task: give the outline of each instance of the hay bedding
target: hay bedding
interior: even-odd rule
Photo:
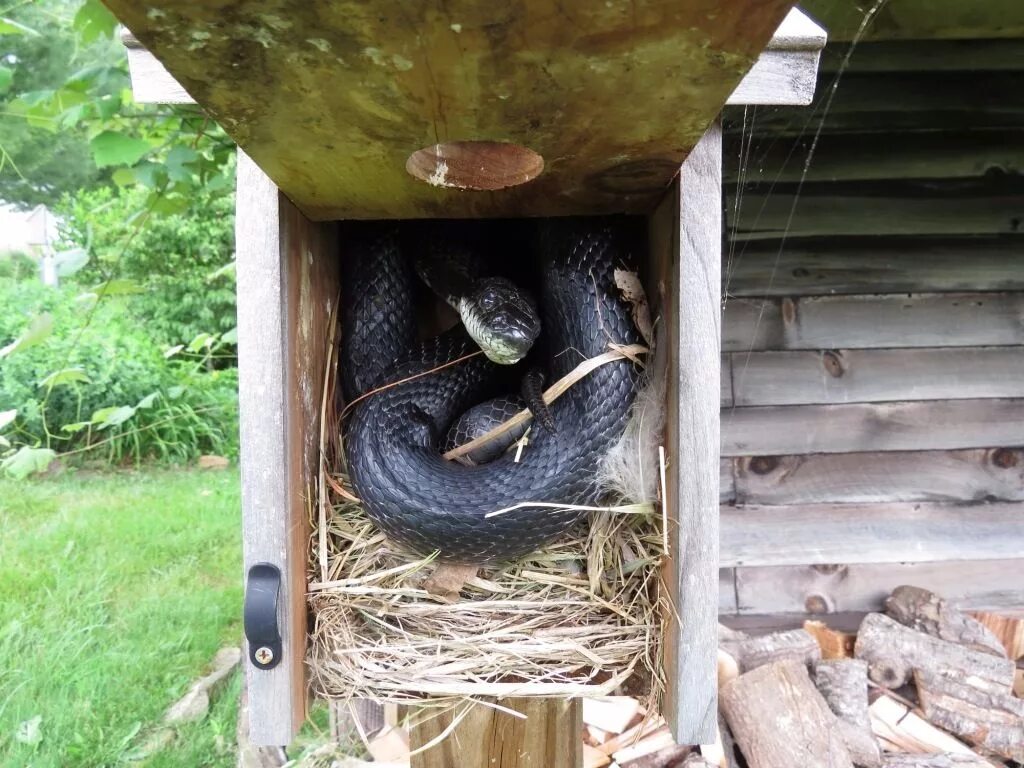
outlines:
[[[662,616],[673,616],[668,606],[661,606],[660,567],[665,551],[663,522],[653,503],[627,505],[590,513],[590,519],[541,551],[501,568],[483,568],[463,584],[456,601],[429,593],[424,583],[437,567],[431,560],[404,551],[371,524],[349,489],[346,476],[329,471],[340,456],[340,413],[328,407],[335,402],[335,364],[328,353],[322,406],[321,467],[311,528],[309,603],[315,620],[307,659],[315,694],[338,701],[367,697],[381,702],[453,707],[487,696],[600,696],[623,690],[638,695],[655,707],[663,689],[660,658]],[[629,466],[637,476],[620,478],[618,498],[655,498],[658,461],[638,461],[656,447],[663,417],[662,387],[650,383],[638,395],[630,425],[615,453],[617,462]],[[660,360],[654,360],[653,370],[663,370]]]

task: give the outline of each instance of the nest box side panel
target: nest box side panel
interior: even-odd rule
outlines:
[[[522,0],[506,3],[441,0],[309,3],[296,0],[210,0],[200,3],[177,0],[105,0],[111,8],[193,97],[216,118],[304,214],[314,219],[549,215],[653,210],[678,168],[777,29],[793,0],[561,0]],[[452,150],[444,147],[425,183],[405,171],[410,156],[420,149],[467,140],[513,143],[541,155],[544,170],[529,184],[472,193],[455,187],[476,184],[479,167],[454,167]],[[539,170],[535,156],[500,148],[481,157],[482,175],[527,176]]]

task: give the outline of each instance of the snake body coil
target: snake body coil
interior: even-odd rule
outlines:
[[[503,368],[480,355],[368,396],[354,407],[345,431],[345,447],[351,481],[368,515],[387,535],[423,554],[439,551],[442,560],[479,564],[500,562],[532,552],[577,521],[578,513],[528,507],[488,518],[487,513],[523,502],[594,503],[598,492],[596,473],[601,457],[622,432],[633,400],[637,376],[632,363],[623,359],[601,366],[571,387],[551,408],[554,430],[534,429],[518,464],[509,453],[478,467],[443,460],[438,448],[452,422],[465,410],[493,395]],[[417,341],[412,304],[417,285],[409,250],[423,245],[403,233],[403,224],[377,223],[356,226],[346,239],[341,377],[347,400],[373,389],[431,369],[479,349],[461,326],[426,341]],[[538,223],[535,241],[544,275],[540,304],[548,382],[561,378],[582,361],[608,351],[609,343],[628,344],[639,341],[629,308],[614,284],[614,268],[628,265],[637,242],[627,220],[611,217],[599,219],[558,219]]]

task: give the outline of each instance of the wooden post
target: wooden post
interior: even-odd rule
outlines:
[[[716,673],[717,654],[720,446],[719,408],[720,392],[721,300],[721,125],[714,122],[681,167],[677,185],[655,215],[654,226],[671,219],[676,222],[670,288],[663,300],[668,339],[675,345],[669,351],[666,449],[668,456],[667,498],[670,550],[664,578],[680,621],[666,620],[665,650],[667,689],[665,715],[678,744],[697,744],[714,742],[717,718]],[[656,231],[652,230],[652,249],[656,248]]]
[[[434,746],[411,757],[411,768],[563,768],[579,768],[582,764],[582,710],[580,699],[518,698],[500,700],[500,707],[524,714],[525,718],[515,716],[483,704],[473,707],[457,726]],[[456,714],[448,713],[428,720],[412,730],[411,747],[414,751],[440,738],[451,725]]]
[[[246,660],[251,738],[256,745],[288,745],[307,713],[304,665],[306,630],[306,573],[308,537],[307,499],[312,498],[318,465],[319,406],[323,378],[328,321],[339,290],[334,225],[309,222],[243,152],[238,152],[236,229],[243,538],[244,573],[255,563],[270,563],[281,571],[278,620],[283,656],[273,669],[257,670]]]

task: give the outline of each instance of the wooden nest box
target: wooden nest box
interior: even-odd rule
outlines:
[[[267,562],[281,569],[279,616],[281,661],[272,670],[247,669],[253,738],[261,744],[286,744],[304,718],[308,496],[320,470],[318,449],[329,318],[339,291],[339,220],[551,216],[623,212],[647,216],[651,267],[649,290],[664,321],[669,343],[668,512],[672,561],[665,575],[681,622],[666,618],[667,717],[679,743],[713,742],[715,730],[718,563],[721,205],[721,110],[725,104],[808,104],[825,33],[785,0],[650,0],[594,2],[353,2],[105,0],[133,33],[128,42],[136,98],[144,102],[198,102],[239,143],[237,246],[245,566]]]

